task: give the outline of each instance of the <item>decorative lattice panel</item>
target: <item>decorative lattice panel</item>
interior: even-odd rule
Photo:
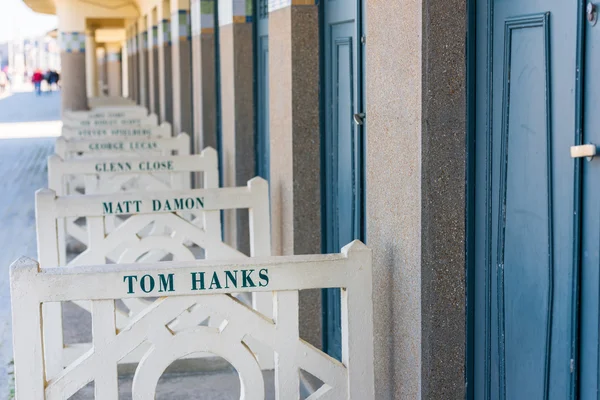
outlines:
[[[154,399],[158,380],[168,366],[176,360],[194,352],[209,352],[224,358],[231,363],[239,375],[242,400],[265,399],[265,384],[258,361],[248,342],[258,342],[272,350],[275,373],[275,397],[279,400],[299,399],[299,371],[306,371],[324,383],[309,399],[374,399],[372,296],[372,258],[370,250],[360,242],[356,241],[342,249],[342,254],[259,258],[234,261],[198,261],[190,263],[153,263],[141,265],[105,265],[42,269],[32,260],[23,257],[11,266],[11,295],[13,315],[16,397],[22,399],[67,399],[88,383],[94,381],[96,399],[118,399],[117,362],[146,343],[146,351],[136,369],[132,387],[132,399]],[[93,347],[54,377],[48,372],[42,343],[46,343],[42,327],[48,323],[48,317],[39,305],[84,299],[91,302]],[[299,338],[298,290],[341,287],[342,360],[337,361]],[[225,280],[228,272],[258,270],[260,277],[253,287],[237,286],[200,288],[196,278],[200,274]],[[115,299],[140,299],[161,296],[142,312],[124,329],[117,329]],[[219,316],[224,322],[217,327],[203,326],[176,331],[169,329],[171,322],[187,312],[192,307],[200,308],[209,315]],[[267,292],[274,304],[272,317],[262,314],[233,298],[232,292],[257,292]],[[142,281],[158,280],[168,279],[168,290],[159,291],[158,285],[142,287]]]
[[[208,259],[244,259],[245,255],[221,241],[220,211],[227,209],[248,209],[250,220],[251,256],[270,256],[269,194],[267,182],[259,177],[249,182],[247,187],[160,192],[140,192],[124,194],[56,197],[52,190],[39,191],[36,195],[39,264],[44,268],[67,267],[106,263],[156,263],[168,257],[177,261],[194,261],[196,257],[192,249],[203,249],[202,256]],[[47,333],[46,358],[51,365],[49,371],[56,375],[60,369],[89,349],[90,345],[66,346],[62,337],[63,330],[60,304],[46,305],[48,315],[54,315],[45,326]],[[66,257],[64,243],[56,233],[61,219],[86,217],[87,249],[70,261]],[[123,299],[124,308],[119,309],[115,316],[117,329],[124,329],[153,303],[139,299]],[[198,307],[190,310],[185,316],[172,322],[170,329],[177,331],[188,329],[210,318],[203,309]],[[272,303],[264,295],[256,294],[251,299],[256,309],[267,315],[271,315]],[[139,349],[134,356],[127,358],[125,362],[138,362],[143,354]],[[76,301],[77,306],[91,312],[89,302]],[[115,215],[127,215],[128,218],[113,226]],[[272,365],[268,362],[262,362],[266,368]],[[218,325],[221,321],[213,320],[212,324]]]

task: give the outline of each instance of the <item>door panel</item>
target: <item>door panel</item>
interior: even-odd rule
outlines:
[[[353,115],[358,112],[359,101],[362,91],[362,85],[358,76],[359,62],[357,44],[357,1],[327,0],[323,4],[324,20],[324,64],[323,68],[324,82],[323,116],[324,120],[323,149],[323,195],[324,213],[323,218],[324,252],[339,252],[341,248],[355,239],[364,239],[361,222],[363,213],[362,190],[362,146],[360,138],[360,128],[353,122]],[[330,355],[341,359],[340,291],[336,289],[324,290],[323,302],[324,314],[324,348]]]
[[[477,70],[475,251],[474,399],[566,399],[570,394],[571,326],[572,309],[574,180],[573,162],[568,158],[568,149],[573,139],[575,122],[576,5],[559,0],[522,1],[518,0],[494,1],[478,1]]]
[[[270,175],[270,153],[269,130],[269,60],[268,11],[268,0],[257,0],[255,36],[256,50],[256,113],[256,153],[257,161],[256,163],[257,175],[262,177],[268,180]]]
[[[600,158],[596,157],[591,160],[581,159],[577,160],[582,171],[581,270],[581,291],[579,321],[580,321],[579,398],[584,399],[600,399],[600,367],[599,337],[600,323],[600,296],[600,190],[598,189],[600,180]],[[585,36],[585,63],[583,85],[583,107],[584,111],[582,143],[592,143],[600,146],[600,116],[598,112],[600,105],[600,87],[596,82],[600,65],[600,26],[584,22]],[[584,21],[583,11],[579,18]],[[572,144],[580,144],[576,139]]]

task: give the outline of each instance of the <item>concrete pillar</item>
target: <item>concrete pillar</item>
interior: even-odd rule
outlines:
[[[158,49],[159,88],[160,108],[160,120],[173,124],[173,107],[172,84],[173,80],[172,67],[171,40],[171,28],[170,17],[171,13],[170,6],[170,2],[167,0],[159,4],[158,11],[159,28],[158,39],[159,40]]]
[[[143,106],[149,108],[149,84],[148,61],[148,33],[146,25],[146,18],[143,17],[138,20],[137,26],[138,30],[138,59],[139,81],[138,91],[139,95],[138,103]]]
[[[173,105],[173,133],[176,135],[182,132],[192,133],[192,92],[191,69],[191,42],[190,38],[191,30],[189,17],[190,5],[189,0],[172,0],[170,4],[171,8],[171,37],[172,45],[171,49],[172,63],[172,83]]]
[[[131,91],[130,96],[136,103],[140,104],[139,93],[139,49],[137,27],[137,22],[131,26],[131,45],[132,49],[131,64]]]
[[[158,47],[158,30],[157,11],[155,7],[147,16],[148,32],[149,36],[148,41],[148,50],[149,96],[150,112],[158,115],[160,111],[159,94],[159,70]]]
[[[130,70],[130,61],[128,56],[129,52],[129,41],[127,40],[122,44],[121,53],[121,69],[122,85],[121,89],[123,97],[128,98],[130,94],[130,74],[129,76]]]
[[[60,27],[61,53],[61,92],[62,110],[83,110],[87,109],[86,55],[86,36],[84,32],[85,24],[83,20],[78,31],[70,31],[68,27]]]
[[[98,67],[96,57],[96,51],[95,30],[91,29],[86,31],[86,50],[85,54],[86,72],[86,91],[88,97],[94,97],[98,96]]]
[[[108,96],[115,96],[119,97],[122,96],[122,76],[121,53],[121,47],[119,43],[106,44],[106,77],[108,88]]]
[[[193,71],[192,75],[193,85],[193,119],[195,152],[199,152],[208,145],[217,149],[217,106],[216,102],[217,92],[216,77],[214,21],[215,15],[216,0],[192,0],[191,7],[192,45],[192,59]]]
[[[102,96],[106,95],[107,80],[106,57],[106,50],[104,46],[105,45],[101,45],[96,48],[96,54],[98,75],[98,79],[97,84],[99,89],[98,90],[99,95]]]
[[[242,186],[255,175],[254,126],[253,65],[253,28],[250,15],[246,15],[247,10],[243,7],[237,7],[237,0],[220,0],[219,5],[221,83],[222,156],[223,176],[224,186]],[[242,251],[247,252],[249,245],[247,211],[233,211],[225,213],[224,227],[225,231],[225,240]]]
[[[467,95],[466,73],[468,8],[465,0],[412,0],[408,1],[366,1],[366,56],[366,217],[368,246],[373,249],[374,341],[376,399],[462,399],[468,397],[465,384],[466,344],[466,237],[467,179],[466,150],[468,146],[466,101]]]
[[[269,79],[272,83],[269,88],[270,174],[270,184],[273,242],[273,250],[276,255],[313,254],[321,252],[320,135],[319,96],[319,65],[319,18],[317,5],[286,5],[282,8],[271,8],[269,15]],[[321,290],[300,292],[300,336],[317,347],[321,348]]]

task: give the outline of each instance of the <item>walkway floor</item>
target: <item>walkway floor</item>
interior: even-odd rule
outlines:
[[[47,158],[53,151],[54,137],[60,135],[60,93],[53,93],[38,97],[30,92],[21,92],[0,98],[0,289],[0,400],[13,400],[13,396],[11,315],[8,270],[11,263],[21,255],[37,259],[34,201],[34,191],[47,186]],[[234,369],[230,368],[221,371],[168,374],[162,377],[157,390],[157,399],[173,400],[180,399],[201,399],[220,400],[239,398],[239,379]],[[131,374],[120,377],[120,399],[131,399]],[[78,392],[72,399],[93,399],[93,382]],[[273,399],[273,372],[265,372],[267,399]]]
[[[8,373],[12,370],[12,346],[10,296],[8,274],[8,269],[13,260],[23,255],[37,259],[35,227],[34,196],[35,191],[47,186],[47,158],[53,151],[54,141],[51,137],[60,134],[60,93],[53,93],[38,97],[30,92],[19,92],[0,98],[0,247],[0,321],[0,399],[11,399],[12,376]]]

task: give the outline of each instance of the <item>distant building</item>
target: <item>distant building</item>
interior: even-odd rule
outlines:
[[[42,36],[34,37],[22,38],[6,43],[0,44],[0,64],[2,68],[7,65],[14,76],[30,76],[32,72],[36,69],[48,70],[49,69],[60,71],[60,62],[59,47],[56,30],[53,30]]]

